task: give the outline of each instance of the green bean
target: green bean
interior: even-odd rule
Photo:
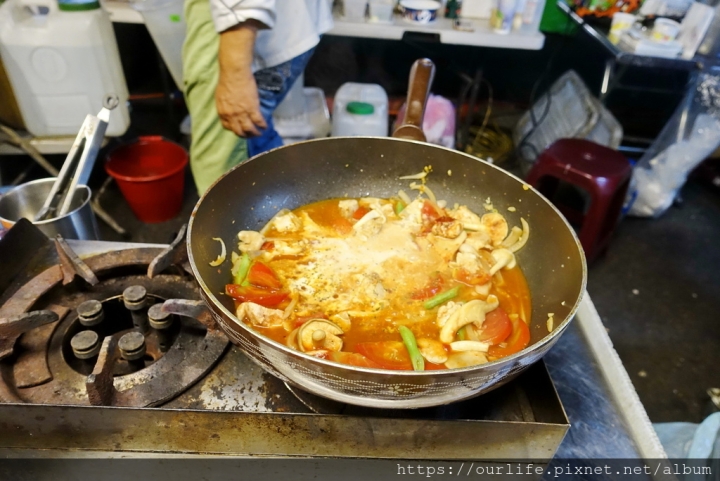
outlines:
[[[400,200],[395,204],[394,209],[396,215],[400,215],[400,214],[405,208],[406,207],[403,201]]]
[[[239,260],[234,264],[232,269],[233,281],[234,284],[242,285],[245,280],[250,268],[251,263],[251,259],[247,253],[243,253]]]
[[[454,298],[458,295],[459,291],[459,286],[455,287],[442,293],[440,293],[433,297],[427,300],[424,304],[425,309],[429,310]]]
[[[466,340],[466,330],[464,325],[462,328],[460,328],[457,332],[457,336],[459,340]]]
[[[400,326],[398,330],[403,340],[405,346],[409,354],[414,371],[424,371],[424,359],[419,349],[414,335],[410,329],[405,326]]]

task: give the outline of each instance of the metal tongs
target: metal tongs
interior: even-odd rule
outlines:
[[[119,103],[118,97],[114,95],[108,95],[103,102],[103,107],[97,116],[88,114],[80,128],[79,132],[66,158],[55,182],[42,208],[35,216],[34,222],[63,216],[69,212],[77,186],[87,184],[98,154],[101,147],[109,121],[110,113]]]

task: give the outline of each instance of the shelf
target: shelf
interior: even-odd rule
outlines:
[[[505,35],[495,33],[488,25],[489,21],[480,19],[462,19],[473,28],[473,32],[454,30],[451,19],[441,18],[429,25],[416,25],[406,22],[397,14],[391,23],[346,21],[340,16],[335,16],[333,29],[329,31],[327,35],[394,40],[402,40],[407,32],[434,36],[440,43],[495,48],[501,48],[531,50],[538,50],[543,47],[545,38],[540,32],[529,34],[513,32]],[[115,0],[108,0],[103,2],[103,6],[109,13],[111,21],[118,23],[131,23],[140,24],[144,23],[143,18],[128,2]]]
[[[557,6],[563,11],[575,22],[580,26],[612,55],[618,63],[632,66],[684,70],[694,70],[702,68],[702,63],[696,59],[691,59],[658,57],[638,55],[633,52],[626,51],[621,49],[616,45],[610,42],[606,33],[595,27],[589,24],[581,17],[575,13],[569,5],[562,0],[557,0]]]
[[[33,138],[27,133],[20,134],[25,138],[29,139],[31,145],[35,147],[42,155],[59,154],[67,154],[69,151],[75,139],[75,136],[61,137]],[[24,151],[14,146],[7,143],[0,143],[0,155],[25,155]]]
[[[330,35],[395,40],[401,40],[408,32],[433,36],[441,43],[445,44],[464,45],[482,47],[533,50],[538,50],[543,47],[545,38],[539,31],[529,34],[513,32],[509,34],[497,34],[489,26],[489,21],[485,19],[462,19],[473,28],[472,32],[453,29],[453,20],[444,18],[440,18],[431,24],[425,25],[416,25],[408,22],[396,15],[391,23],[348,21],[336,16],[334,28],[326,34]]]
[[[30,143],[41,155],[68,154],[75,140],[76,136],[68,136],[46,137],[35,138],[26,132],[18,132],[23,138],[29,140]],[[0,155],[26,155],[25,151],[8,143],[3,143],[0,143]],[[106,146],[109,142],[109,138],[105,138],[102,143],[102,147]]]

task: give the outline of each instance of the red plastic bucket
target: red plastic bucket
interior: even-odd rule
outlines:
[[[184,148],[159,136],[145,136],[139,138],[137,142],[121,146],[109,153],[105,167],[107,173],[115,179],[123,195],[138,219],[146,223],[157,223],[169,220],[176,216],[182,207],[185,174],[184,169],[188,162],[188,154]]]

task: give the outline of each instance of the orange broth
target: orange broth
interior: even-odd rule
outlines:
[[[422,306],[427,299],[414,299],[406,292],[399,296],[389,292],[389,305],[377,313],[352,322],[352,328],[342,335],[344,352],[356,352],[355,347],[360,343],[379,341],[402,341],[397,328],[403,324],[411,329],[416,338],[424,337],[438,339],[440,329],[436,322],[439,306],[428,310]],[[531,298],[526,280],[520,268],[516,267],[502,269],[493,276],[490,293],[498,297],[500,309],[504,310],[513,321],[518,319],[528,325],[531,314]],[[292,212],[299,217],[305,212],[317,225],[328,228],[339,238],[348,237],[357,219],[343,217],[338,205],[339,199],[329,199],[297,208]],[[440,277],[442,281],[441,293],[459,285],[459,293],[452,301],[465,302],[475,299],[484,299],[471,285],[465,284],[453,278],[453,273],[448,265],[439,265],[436,270],[426,272],[426,280],[412,288],[419,291]],[[282,326],[270,328],[251,326],[255,330],[279,343],[286,344],[290,333]],[[295,256],[279,256],[268,262],[268,266],[278,273],[281,280],[286,281],[282,275],[290,263],[304,262]],[[286,241],[299,241],[303,239],[303,231],[280,233],[272,226],[265,234],[266,241],[272,242],[273,238],[280,238]],[[325,317],[332,313],[305,312],[301,300],[295,307],[290,320],[303,317],[296,322],[301,323],[309,317]],[[285,309],[291,302],[285,301],[276,308]],[[390,200],[394,205],[400,201]],[[393,276],[394,272],[388,272],[388,276]]]

